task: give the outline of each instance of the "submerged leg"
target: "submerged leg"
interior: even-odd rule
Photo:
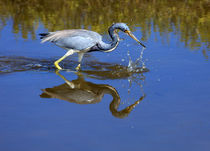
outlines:
[[[81,62],[84,55],[85,54],[81,52],[79,53],[78,54],[78,61],[79,63],[77,67],[76,66],[76,70],[79,70],[81,66]]]
[[[60,62],[66,58],[67,57],[73,54],[75,52],[73,50],[69,50],[65,55],[56,61],[54,63],[55,67],[60,70],[63,69],[59,66],[59,62]]]

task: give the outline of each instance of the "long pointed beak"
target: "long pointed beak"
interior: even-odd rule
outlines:
[[[125,33],[126,33],[132,38],[135,40],[141,45],[145,48],[147,47],[139,41],[132,33],[131,31],[126,30]]]

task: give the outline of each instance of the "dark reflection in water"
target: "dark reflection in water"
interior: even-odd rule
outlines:
[[[119,111],[118,112],[118,108],[120,104],[120,97],[116,89],[109,85],[103,84],[96,84],[85,80],[83,74],[80,72],[76,72],[77,76],[79,77],[75,80],[70,81],[68,80],[62,75],[57,71],[56,74],[60,76],[65,82],[65,83],[58,86],[55,86],[51,88],[46,88],[41,90],[44,92],[40,95],[40,97],[45,98],[56,98],[62,100],[68,101],[73,103],[82,104],[90,104],[99,103],[102,99],[105,94],[110,94],[113,98],[113,99],[110,104],[110,110],[113,116],[117,117],[118,118],[124,118],[128,116],[129,114],[136,106],[138,104],[144,99],[145,95],[145,94],[132,104],[127,107],[126,108]]]
[[[141,31],[143,34],[143,40],[147,40],[150,36],[152,30],[160,33],[163,41],[169,41],[169,33],[175,33],[180,41],[184,43],[192,49],[195,48],[200,48],[204,45],[203,52],[205,54],[209,47],[210,35],[209,37],[210,30],[209,23],[210,13],[209,14],[210,5],[209,0],[192,0],[188,1],[178,0],[128,0],[124,1],[116,0],[97,0],[95,1],[89,0],[23,0],[0,0],[0,29],[4,27],[11,18],[13,25],[13,33],[17,34],[21,33],[22,37],[27,39],[30,34],[34,40],[36,36],[36,31],[39,25],[43,24],[45,28],[51,31],[72,28],[91,28],[96,31],[101,33],[107,31],[107,28],[114,22],[124,22],[129,23],[129,26],[137,27],[141,27]]]
[[[83,67],[87,69],[85,70],[81,70],[81,72],[88,74],[93,77],[99,79],[119,79],[126,78],[134,74],[135,73],[142,73],[150,71],[146,68],[142,68],[138,67],[134,70],[130,71],[128,66],[120,65],[121,64],[108,63],[95,61],[89,60]],[[54,71],[55,69],[54,65],[53,64],[54,60],[50,59],[40,59],[30,58],[19,56],[0,56],[0,74],[3,73],[8,73],[15,72],[32,70],[43,71]],[[74,69],[76,64],[77,64],[77,61],[72,60],[70,61],[67,59],[62,62],[64,67],[68,69]]]

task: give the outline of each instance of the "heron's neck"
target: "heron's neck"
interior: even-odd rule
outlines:
[[[139,104],[139,102],[143,100],[144,96],[143,96],[137,101],[133,104],[132,104],[121,110],[118,110],[121,100],[119,95],[116,89],[110,86],[106,85],[105,84],[103,91],[104,94],[110,94],[113,98],[112,102],[110,104],[110,111],[111,111],[113,116],[120,118],[122,118],[127,117],[130,112],[134,109],[137,104]]]
[[[112,42],[110,43],[106,43],[102,41],[99,43],[99,49],[105,52],[111,52],[112,51],[118,46],[119,42],[119,38],[118,34],[115,29],[116,28],[109,28],[108,33],[109,31],[110,38],[111,36]]]

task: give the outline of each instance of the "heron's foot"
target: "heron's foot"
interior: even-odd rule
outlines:
[[[54,62],[55,67],[60,70],[61,70],[63,69],[59,66],[58,62]]]
[[[79,65],[75,68],[77,71],[80,70],[81,66],[81,64],[77,64]]]

